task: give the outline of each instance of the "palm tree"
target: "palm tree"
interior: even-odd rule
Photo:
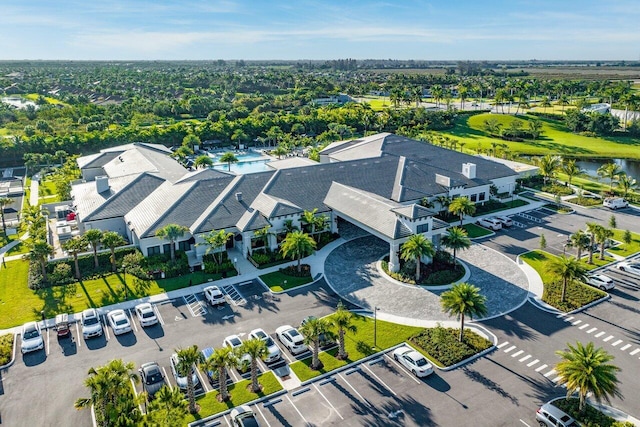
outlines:
[[[269,237],[273,234],[270,230],[271,226],[267,225],[261,229],[257,230],[254,231],[254,236],[255,236],[257,240],[262,240],[264,249],[269,249]]]
[[[637,186],[636,179],[631,176],[626,174],[623,174],[618,177],[617,185],[623,189],[623,198],[626,198],[629,192],[634,190]]]
[[[213,354],[203,363],[203,368],[208,371],[212,371],[214,370],[218,372],[219,391],[220,401],[227,401],[230,397],[228,392],[227,381],[228,368],[237,366],[238,360],[232,348],[226,346],[215,350]]]
[[[194,162],[194,166],[198,169],[204,169],[213,165],[213,161],[208,155],[204,154],[197,157]]]
[[[34,260],[40,264],[42,276],[45,281],[47,280],[47,269],[46,269],[48,257],[53,255],[55,249],[44,240],[38,239],[37,240],[33,240],[30,246],[30,257]]]
[[[468,283],[463,282],[455,285],[448,291],[444,292],[441,296],[441,304],[443,309],[446,313],[460,318],[461,322],[459,341],[462,342],[463,336],[465,316],[469,316],[472,320],[474,316],[481,316],[486,315],[487,311],[486,302],[486,297],[480,294],[480,288]]]
[[[100,244],[103,234],[101,230],[97,229],[90,229],[85,232],[83,236],[86,241],[91,247],[93,251],[94,261],[94,265],[96,269],[99,267],[99,263],[97,253],[98,248]]]
[[[250,357],[251,384],[251,388],[254,393],[258,393],[261,389],[261,385],[258,381],[258,359],[264,358],[268,353],[266,342],[258,338],[253,338],[243,342],[239,353],[246,354]]]
[[[304,224],[308,225],[309,227],[309,234],[313,235],[315,233],[316,219],[317,208],[315,208],[311,211],[305,210],[301,216],[300,221]]]
[[[217,250],[225,246],[227,241],[233,236],[233,233],[223,230],[215,231],[215,230],[203,236],[204,244],[208,246],[205,252],[207,254],[213,252],[218,254],[218,264],[222,264],[222,257],[223,251],[219,251]]]
[[[272,152],[272,154],[277,156],[279,160],[281,157],[286,155],[290,152],[286,148],[281,145],[278,145]]]
[[[342,301],[339,301],[336,312],[329,318],[333,326],[338,329],[338,353],[336,357],[340,360],[344,360],[348,358],[348,355],[345,349],[345,332],[347,331],[353,333],[357,333],[357,327],[351,323],[353,318],[353,313],[346,309]]]
[[[192,371],[202,362],[203,358],[202,353],[198,349],[198,345],[191,345],[193,346],[182,349],[176,349],[176,351],[178,358],[177,370],[179,375],[187,378],[187,398],[189,402],[189,413],[197,413],[199,409],[195,399],[195,386],[193,382],[193,378]]]
[[[564,162],[561,167],[563,173],[567,175],[568,179],[568,185],[571,186],[573,177],[577,177],[585,174],[585,171],[579,167],[574,159],[571,159]]]
[[[456,260],[456,256],[457,250],[462,249],[462,250],[467,249],[471,246],[471,242],[465,229],[458,227],[452,227],[447,230],[447,234],[442,238],[442,244],[453,251],[453,263],[455,264]]]
[[[472,215],[476,210],[475,204],[466,197],[460,196],[452,200],[448,208],[449,212],[455,215],[458,215],[460,219],[460,226],[462,226],[464,215]]]
[[[579,260],[581,259],[582,251],[589,247],[590,240],[589,236],[583,230],[579,230],[570,236],[570,241],[569,246],[576,248],[577,253],[576,255],[576,259]]]
[[[537,162],[539,169],[539,173],[543,176],[545,185],[547,184],[548,179],[553,179],[562,164],[562,159],[560,156],[547,154],[541,158],[537,158]]]
[[[5,207],[14,203],[14,200],[9,197],[0,197],[0,214],[2,222],[3,232],[4,232],[6,236],[5,210]]]
[[[451,202],[451,200],[449,196],[445,195],[439,195],[435,197],[435,201],[439,204],[440,208],[439,212],[441,213],[447,210]]]
[[[587,228],[587,232],[589,236],[590,240],[588,250],[589,255],[588,262],[589,264],[593,264],[593,251],[595,243],[596,234],[599,232],[599,228],[602,226],[594,222],[586,223]]]
[[[444,91],[441,85],[434,85],[430,88],[431,96],[436,102],[436,106],[439,107],[440,101],[442,99]]]
[[[567,386],[567,399],[574,393],[578,393],[579,399],[579,410],[581,411],[585,408],[586,398],[591,393],[599,403],[603,399],[610,403],[610,396],[623,398],[617,386],[619,382],[615,374],[621,369],[616,366],[608,363],[615,358],[601,348],[596,348],[591,341],[585,346],[578,341],[575,347],[567,343],[569,350],[555,352],[562,360],[554,367],[560,378],[558,384]]]
[[[576,258],[568,257],[564,256],[554,258],[546,267],[546,271],[562,279],[562,286],[561,301],[564,302],[566,294],[566,288],[569,281],[580,280],[584,280],[586,277],[586,270]]]
[[[220,158],[220,162],[229,164],[228,165],[228,169],[230,172],[231,165],[232,163],[236,163],[240,160],[235,156],[233,152],[225,152]]]
[[[305,344],[312,345],[312,358],[311,369],[317,370],[322,367],[319,357],[320,340],[321,336],[326,335],[331,333],[331,322],[325,318],[310,318],[300,327],[300,332],[304,337]]]
[[[79,236],[75,236],[74,238],[68,240],[61,245],[63,250],[73,256],[75,269],[75,275],[76,279],[81,280],[81,275],[78,259],[78,254],[86,250],[88,245],[86,241],[83,237]]]
[[[401,258],[406,261],[415,260],[416,264],[416,275],[415,277],[417,283],[420,278],[420,271],[421,259],[424,257],[432,258],[435,254],[435,248],[432,242],[426,238],[421,234],[415,234],[408,238],[408,240],[401,246]]]
[[[178,224],[168,224],[156,232],[156,237],[166,240],[170,241],[170,246],[171,260],[175,262],[175,241],[178,239],[183,237],[185,233],[189,232],[189,228]]]
[[[597,171],[598,176],[604,179],[609,179],[610,183],[610,193],[613,189],[613,183],[620,175],[624,173],[619,165],[615,163],[606,163],[599,167]]]
[[[603,226],[599,226],[595,231],[595,242],[600,245],[600,254],[599,259],[602,260],[604,259],[604,254],[607,241],[614,236],[614,232],[610,229]]]
[[[297,259],[297,271],[301,273],[301,259],[314,253],[316,246],[315,240],[305,233],[301,231],[294,231],[294,232],[287,234],[281,245],[280,251],[281,251],[284,257],[289,257]]]
[[[107,231],[104,232],[101,240],[102,244],[110,249],[110,260],[112,264],[112,271],[116,271],[117,266],[116,265],[115,248],[126,244],[125,239],[118,233],[114,231]]]
[[[188,410],[188,402],[179,388],[171,388],[165,385],[154,395],[154,398],[149,405],[149,409],[147,413],[147,419],[143,426],[147,427],[172,427],[178,425],[183,422]]]

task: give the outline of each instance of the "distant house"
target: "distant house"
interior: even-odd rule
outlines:
[[[346,94],[341,94],[325,97],[317,98],[312,100],[312,103],[319,106],[325,105],[336,104],[343,104],[348,102],[352,102],[354,101],[352,97]]]
[[[339,221],[347,221],[387,241],[390,246],[390,269],[399,268],[398,252],[401,244],[413,234],[422,234],[437,243],[449,225],[435,218],[436,212],[419,205],[424,198],[432,201],[442,195],[450,197],[464,196],[477,203],[489,200],[491,186],[495,185],[501,193],[513,191],[518,173],[504,164],[446,149],[389,133],[382,133],[364,138],[333,143],[320,152],[321,163],[293,162],[274,170],[241,175],[210,169],[188,172],[161,150],[138,144],[103,153],[90,161],[78,159],[84,176],[96,175],[95,180],[74,185],[72,191],[79,221],[84,223],[83,227],[115,230],[125,236],[146,255],[170,252],[169,243],[156,237],[156,232],[167,224],[177,223],[190,229],[177,248],[186,252],[192,266],[200,264],[206,248],[203,237],[211,231],[225,230],[233,234],[226,247],[238,249],[245,256],[263,245],[263,239],[255,237],[257,231],[269,226],[272,234],[266,237],[268,247],[275,250],[286,234],[287,222],[302,229],[301,215],[317,208],[317,213],[328,217],[327,231],[339,232]],[[100,177],[95,171],[102,162]]]
[[[591,113],[607,114],[611,112],[611,105],[607,103],[599,103],[597,104],[593,104],[589,106],[584,108],[581,110],[582,112]]]

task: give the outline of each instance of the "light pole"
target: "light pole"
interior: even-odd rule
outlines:
[[[237,257],[234,257],[233,262],[234,262],[234,266],[236,269],[239,276],[240,274],[240,273],[237,263]]]
[[[375,306],[374,307],[374,348],[377,348],[377,312],[379,309],[379,307]]]

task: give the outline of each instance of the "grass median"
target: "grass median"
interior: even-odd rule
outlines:
[[[259,278],[274,292],[280,292],[295,288],[312,282],[313,280],[312,276],[296,277],[285,274],[279,271],[277,271],[262,275]]]
[[[492,231],[485,228],[472,223],[470,223],[462,226],[463,229],[467,231],[468,238],[479,238],[494,234]]]

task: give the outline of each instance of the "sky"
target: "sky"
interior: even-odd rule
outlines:
[[[326,0],[322,1],[300,0],[0,0],[0,60],[40,59],[45,60],[197,60],[234,59],[257,60],[335,59],[498,60],[640,60],[640,1],[636,0],[432,0]]]

